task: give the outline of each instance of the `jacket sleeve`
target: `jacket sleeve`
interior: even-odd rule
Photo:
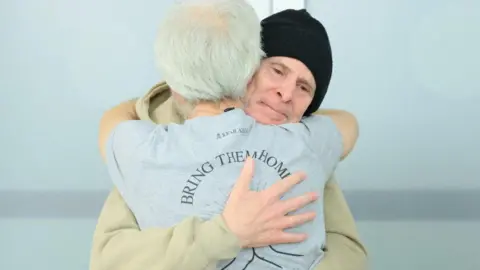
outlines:
[[[314,270],[362,270],[367,269],[367,253],[360,241],[353,217],[348,206],[345,198],[338,184],[333,177],[327,182],[324,193],[324,210],[326,233],[326,250],[324,258]]]
[[[172,228],[152,228],[140,231],[133,215],[117,190],[113,190],[108,197],[101,212],[94,234],[90,263],[90,270],[132,270],[136,269],[149,270],[200,270],[212,268],[218,260],[234,258],[240,250],[238,239],[229,231],[221,217],[217,216],[208,221],[201,221],[196,218],[187,218]]]

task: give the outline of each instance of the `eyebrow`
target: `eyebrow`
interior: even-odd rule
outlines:
[[[303,77],[299,77],[297,80],[298,83],[303,84],[310,88],[311,91],[315,90],[315,89],[307,79]],[[291,72],[291,69],[289,67],[282,63],[278,62],[272,62],[272,64],[280,66],[282,69],[288,72]]]

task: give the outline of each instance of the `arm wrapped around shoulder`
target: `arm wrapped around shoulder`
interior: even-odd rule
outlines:
[[[322,109],[314,113],[314,117],[319,116],[329,117],[334,123],[338,133],[340,134],[342,141],[343,148],[341,156],[341,159],[344,159],[353,149],[357,141],[359,134],[359,126],[358,122],[356,118],[352,113],[342,110],[326,109]]]

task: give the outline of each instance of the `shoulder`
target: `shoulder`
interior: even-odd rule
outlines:
[[[128,155],[138,151],[142,145],[147,146],[160,143],[163,141],[167,134],[167,128],[168,126],[156,124],[150,121],[138,120],[133,120],[120,123],[113,131],[107,145],[113,151],[118,153],[123,152]]]
[[[128,121],[125,121],[117,125],[117,127],[113,131],[113,138],[127,138],[133,141],[133,142],[137,142],[145,139],[153,135],[160,135],[166,131],[166,126],[162,125],[158,125],[150,121],[140,120],[132,120]]]

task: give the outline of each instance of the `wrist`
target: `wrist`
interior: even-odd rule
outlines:
[[[233,258],[238,255],[239,250],[240,251],[241,247],[239,239],[228,227],[224,221],[223,216],[219,215],[203,223],[200,229],[199,235],[201,235],[202,240],[204,248],[202,249],[206,251],[207,257],[211,260],[220,260]]]
[[[221,221],[222,222],[224,227],[230,234],[235,236],[237,240],[238,244],[241,248],[247,248],[251,245],[251,241],[237,232],[236,231],[235,229],[232,229],[232,224],[229,224],[229,223],[223,214],[219,216],[221,217]]]

